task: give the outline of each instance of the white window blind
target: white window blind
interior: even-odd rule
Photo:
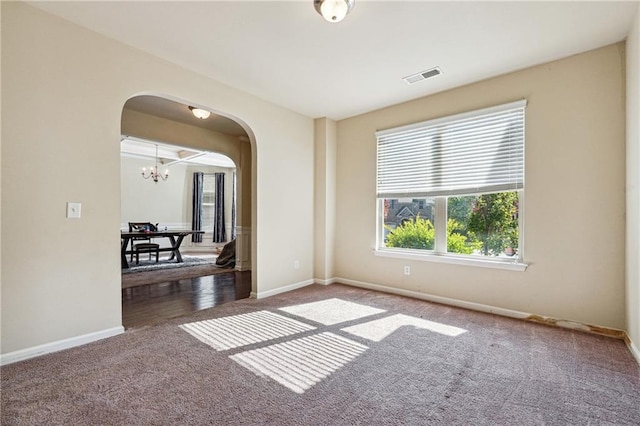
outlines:
[[[377,132],[377,197],[384,198],[425,197],[497,192],[524,188],[524,112],[526,100],[507,104]]]

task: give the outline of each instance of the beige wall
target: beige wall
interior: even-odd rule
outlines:
[[[186,164],[171,165],[169,179],[155,183],[150,179],[146,180],[142,178],[140,171],[142,167],[149,167],[152,162],[143,159],[124,156],[121,160],[121,168],[120,172],[121,180],[121,215],[120,223],[125,226],[129,222],[139,222],[146,221],[160,224],[191,223],[188,208],[192,177],[188,173]],[[165,170],[160,166],[161,171]]]
[[[251,178],[252,174],[251,147],[250,143],[239,138],[206,129],[185,124],[142,113],[125,108],[122,115],[122,134],[160,142],[210,151],[225,155],[232,159],[236,165],[237,171],[237,226],[251,227]]]
[[[2,174],[0,170],[0,242],[2,242],[2,228],[1,224],[3,223],[2,218]],[[0,164],[2,164],[2,141],[3,137],[2,128],[2,121],[0,118]],[[0,306],[2,306],[2,274],[0,273]],[[0,271],[3,269],[2,266],[3,261],[2,252],[2,244],[0,243]],[[2,87],[2,72],[0,72],[0,94],[3,94]],[[0,333],[2,330],[2,317],[0,313]],[[2,112],[2,102],[0,102],[0,117],[3,117]],[[2,21],[2,9],[0,6],[0,24]],[[0,55],[0,71],[2,68],[2,55]],[[0,338],[0,353],[2,353],[2,348],[1,335]],[[0,46],[2,43],[2,31],[0,31]],[[0,50],[1,53],[1,47]]]
[[[314,277],[317,282],[326,283],[334,276],[334,259],[335,215],[336,166],[337,128],[335,121],[325,118],[315,119],[315,220]]]
[[[2,2],[2,210],[1,333],[3,354],[121,326],[119,235],[120,217],[120,159],[119,148],[122,107],[130,97],[141,94],[158,94],[180,102],[202,105],[214,112],[221,112],[243,124],[252,142],[252,228],[253,290],[258,293],[285,287],[313,278],[313,120],[271,104],[134,49],[105,38],[19,2]],[[82,202],[82,219],[65,219],[66,201]],[[289,266],[296,258],[301,263],[298,271]]]
[[[631,339],[635,346],[636,356],[640,363],[640,10],[636,14],[632,30],[628,36],[626,61],[627,67],[626,81],[627,87],[627,157],[626,161],[627,169],[627,233],[626,246],[627,250],[626,283],[626,328]]]
[[[155,183],[150,179],[146,180],[141,177],[141,167],[148,167],[154,163],[147,160],[124,156],[121,160],[121,228],[127,229],[127,222],[142,222],[146,221],[159,224],[160,229],[167,225],[171,229],[191,229],[192,217],[192,205],[193,173],[200,172],[209,174],[218,173],[225,173],[225,219],[228,241],[231,235],[231,227],[233,191],[233,175],[234,169],[228,168],[179,163],[171,166],[169,179]],[[211,242],[212,230],[207,228],[204,241]],[[188,237],[181,245],[186,248],[194,246]],[[168,240],[164,238],[163,244],[168,246]]]
[[[624,328],[625,140],[623,43],[517,72],[338,122],[337,174],[336,277],[477,303],[507,309],[616,328]],[[525,272],[508,271],[420,261],[374,257],[376,222],[375,176],[376,150],[374,131],[522,99],[528,99],[526,114],[526,181],[524,215],[524,255],[529,267]],[[411,265],[412,276],[403,276],[403,265]]]
[[[625,191],[624,72],[621,45],[612,46],[338,122],[323,120],[311,120],[85,30],[19,2],[1,2],[2,81],[0,277],[2,354],[121,326],[118,228],[120,223],[120,168],[119,143],[123,105],[132,95],[155,94],[180,102],[202,105],[235,119],[245,127],[253,145],[240,145],[240,166],[254,171],[242,184],[243,192],[252,194],[252,208],[243,210],[243,221],[252,225],[253,292],[268,292],[316,278],[339,277],[494,306],[625,329]],[[527,98],[526,158],[525,259],[531,266],[524,273],[375,257],[375,130],[396,126],[519,99]],[[636,344],[640,341],[640,267],[637,255],[640,236],[638,104],[638,20],[636,16],[627,64],[627,91],[627,207],[626,328]],[[82,220],[64,218],[66,201],[82,201]],[[410,278],[401,274],[404,264],[413,266]],[[314,234],[314,222],[324,229]]]

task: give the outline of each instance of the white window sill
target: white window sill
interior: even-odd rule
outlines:
[[[418,253],[414,251],[381,249],[373,249],[376,256],[410,260],[425,261],[479,267],[524,272],[529,265],[515,261],[505,261],[485,259],[447,255],[443,255],[432,253]]]

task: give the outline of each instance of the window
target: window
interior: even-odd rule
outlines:
[[[399,252],[437,257],[480,259],[511,263],[522,262],[522,208],[524,186],[524,111],[526,104],[525,100],[498,106],[377,132],[377,195],[379,206],[378,252]]]
[[[213,226],[215,214],[215,174],[204,174],[203,179],[202,209],[202,230],[208,233],[213,232]]]
[[[225,220],[225,199],[230,198],[225,193],[225,176],[233,169],[222,172],[216,172],[212,174],[206,174],[202,172],[194,172],[193,189],[193,213],[192,230],[201,230],[208,234],[212,234],[212,243],[226,242],[227,230],[227,224]],[[231,209],[231,224],[235,227],[235,188],[230,197],[232,202]],[[192,242],[202,242],[201,234],[193,235]]]

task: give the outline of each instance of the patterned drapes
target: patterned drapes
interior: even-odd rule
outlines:
[[[203,189],[204,174],[201,172],[195,172],[193,175],[192,215],[192,230],[197,231],[202,230],[202,211]],[[192,242],[202,242],[202,234],[192,234]]]
[[[233,187],[232,194],[232,206],[231,231],[231,240],[234,240],[236,237],[236,193],[237,195],[236,188],[236,173],[234,170],[233,175],[233,179],[232,183]]]
[[[226,242],[225,221],[225,216],[224,212],[225,208],[224,197],[224,187],[225,173],[215,173],[215,208],[213,230],[213,242]]]

